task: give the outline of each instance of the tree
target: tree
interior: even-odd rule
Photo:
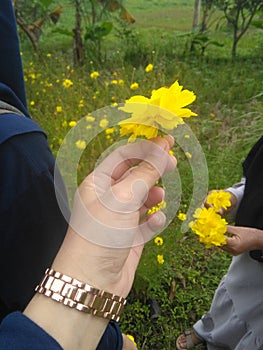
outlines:
[[[39,39],[42,32],[42,25],[50,19],[55,25],[59,19],[62,12],[62,7],[57,8],[51,11],[49,8],[53,0],[26,1],[16,0],[14,2],[14,6],[16,17],[17,22],[21,29],[24,31],[31,42],[33,47],[36,52],[38,52]],[[27,18],[27,21],[24,19]]]
[[[233,58],[237,57],[236,56],[237,46],[239,41],[246,32],[251,24],[252,20],[257,12],[263,9],[263,0],[222,0],[217,2],[219,7],[223,10],[228,23],[233,29],[233,40],[231,53]]]
[[[192,30],[193,30],[199,25],[200,13],[201,4],[201,0],[195,0],[194,7],[194,12],[193,19]]]

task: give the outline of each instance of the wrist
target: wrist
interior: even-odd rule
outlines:
[[[127,296],[128,292],[122,290],[121,281],[121,269],[123,262],[127,257],[129,250],[127,249],[118,249],[117,254],[115,249],[98,246],[86,240],[69,228],[64,241],[52,265],[52,269],[56,271],[60,271],[67,275],[72,276],[91,285],[96,288],[105,290],[108,292],[125,297]],[[123,254],[123,259],[121,260],[121,254]]]

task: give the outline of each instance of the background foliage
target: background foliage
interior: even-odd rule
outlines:
[[[135,94],[150,95],[152,89],[171,84],[177,79],[186,88],[196,93],[198,99],[191,107],[199,116],[190,120],[189,125],[197,137],[205,153],[209,171],[209,188],[223,188],[239,180],[242,172],[241,163],[250,148],[263,133],[262,81],[263,41],[262,28],[251,25],[240,41],[235,61],[231,60],[232,30],[222,18],[223,13],[213,6],[205,33],[192,30],[194,1],[150,0],[129,0],[120,3],[136,21],[132,24],[120,18],[121,9],[115,12],[105,11],[102,21],[96,21],[96,26],[108,22],[114,24],[109,32],[101,34],[99,51],[95,40],[91,40],[87,25],[92,25],[92,1],[81,8],[82,28],[81,39],[84,43],[85,57],[80,66],[73,55],[74,37],[72,29],[76,27],[76,3],[63,1],[20,1],[23,6],[19,11],[26,24],[33,23],[43,16],[47,19],[42,23],[36,51],[32,46],[24,30],[20,29],[21,43],[29,107],[33,117],[46,131],[52,151],[55,156],[63,139],[74,123],[99,108],[121,102]],[[215,288],[229,265],[230,257],[218,249],[205,250],[190,231],[182,235],[180,228],[182,222],[176,217],[162,235],[164,243],[158,247],[153,241],[147,244],[137,273],[135,283],[121,322],[122,330],[133,335],[140,349],[160,349],[167,350],[175,348],[175,337],[183,330],[190,327],[209,307]],[[102,134],[89,145],[83,156],[79,169],[80,180],[91,170],[101,151],[115,142],[117,134]],[[185,213],[192,193],[192,175],[186,157],[180,149],[175,148],[183,189],[180,210]],[[55,24],[47,14],[54,13],[62,4],[63,8]],[[150,63],[154,65],[153,70],[147,73],[144,68]],[[36,6],[35,11],[26,12],[26,5]],[[157,254],[163,255],[164,263],[158,264]],[[98,78],[91,78],[91,72],[98,72]],[[133,83],[139,84],[136,90],[130,89]],[[260,23],[260,13],[255,16]],[[94,127],[91,121],[89,127]]]

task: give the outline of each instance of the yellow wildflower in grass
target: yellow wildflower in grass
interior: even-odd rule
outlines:
[[[114,133],[116,129],[113,127],[109,128],[108,127],[105,131],[106,134],[108,135]]]
[[[57,113],[61,113],[62,111],[62,106],[56,106],[56,111]]]
[[[152,71],[153,69],[153,63],[152,65],[151,63],[147,65],[145,69],[146,74],[147,73]]]
[[[179,220],[184,221],[186,220],[186,214],[181,212],[180,210],[177,216]]]
[[[33,101],[30,101],[30,106],[34,106],[35,105],[35,101],[31,100]]]
[[[166,203],[165,201],[161,201],[161,202],[157,204],[158,205],[151,207],[153,208],[148,209],[147,214],[150,215],[151,215],[157,212],[162,209],[165,209],[166,207]]]
[[[87,122],[94,122],[95,121],[95,117],[94,117],[91,115],[87,115],[85,118]]]
[[[192,116],[197,116],[197,114],[184,107],[196,100],[196,97],[194,93],[188,90],[183,90],[183,87],[179,85],[178,80],[169,87],[162,87],[156,90],[153,90],[150,98],[140,95],[136,95],[127,100],[126,101],[124,106],[119,108],[119,109],[131,114],[131,117],[120,122],[119,121],[120,129],[120,135],[122,136],[131,134],[129,140],[130,141],[135,140],[137,136],[143,136],[148,139],[157,136],[159,127],[161,127],[167,130],[171,130],[184,123],[184,118],[188,118]]]
[[[230,202],[231,194],[232,193],[222,190],[213,190],[208,196],[206,200],[207,204],[212,205],[216,212],[219,212],[220,209],[226,209],[231,206],[231,200]]]
[[[135,82],[131,84],[130,87],[131,90],[135,90],[139,88],[139,84],[136,82]]]
[[[68,122],[65,120],[63,120],[62,125],[61,123],[62,127],[67,127],[68,126]]]
[[[119,78],[118,83],[120,86],[124,86],[124,80],[122,79],[120,79]]]
[[[126,334],[126,335],[135,345],[136,347],[137,345],[133,336],[129,334]]]
[[[117,85],[118,83],[119,82],[115,79],[114,79],[112,80],[111,81],[111,85]]]
[[[99,124],[101,128],[106,128],[108,126],[109,122],[107,118],[105,117],[102,119],[101,119]]]
[[[76,144],[77,148],[84,150],[86,147],[86,141],[82,140],[78,140],[77,142],[76,140]]]
[[[84,101],[81,99],[79,102],[78,107],[80,108],[84,107]]]
[[[159,264],[164,264],[164,260],[163,255],[158,254],[157,256],[157,260]]]
[[[163,244],[163,239],[161,237],[157,236],[154,240],[154,243],[158,246],[164,245]]]
[[[192,154],[189,152],[185,152],[185,156],[190,159],[192,158]]]
[[[99,72],[98,71],[94,71],[90,73],[90,78],[93,79],[97,79],[99,76]]]
[[[199,236],[199,242],[204,243],[207,248],[211,248],[213,245],[217,246],[221,246],[226,244],[226,238],[225,234],[227,230],[227,224],[226,220],[222,218],[219,214],[215,212],[215,209],[211,207],[207,209],[208,208],[202,207],[204,208],[197,208],[193,216],[195,220],[189,223],[189,226],[193,232]]]
[[[73,84],[73,82],[69,79],[65,79],[62,84],[64,86],[62,87],[68,88],[72,86]]]
[[[75,121],[71,121],[67,124],[71,127],[72,127],[76,126],[77,122]]]

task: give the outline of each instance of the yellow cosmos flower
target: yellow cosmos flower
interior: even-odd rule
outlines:
[[[190,159],[192,158],[192,154],[189,152],[185,152],[185,156]]]
[[[99,76],[99,72],[98,71],[94,71],[90,73],[90,78],[93,79],[97,79]]]
[[[106,117],[102,119],[101,120],[99,124],[101,128],[106,128],[108,126],[109,122],[107,118]]]
[[[95,118],[91,115],[87,115],[85,118],[87,122],[94,122],[95,120]]]
[[[164,260],[163,255],[158,254],[157,256],[157,260],[159,264],[164,264]]]
[[[206,200],[207,204],[209,204],[213,206],[216,212],[219,212],[220,209],[226,209],[231,206],[231,200],[230,202],[231,194],[232,193],[222,190],[217,190],[219,191],[213,190],[208,196]]]
[[[126,335],[135,345],[136,347],[137,345],[133,336],[129,334],[126,334]]]
[[[109,128],[108,127],[105,131],[105,132],[107,135],[111,134],[115,132],[115,128],[113,127]]]
[[[148,64],[145,69],[146,74],[147,73],[152,71],[153,69],[153,64]]]
[[[162,238],[158,236],[158,238],[157,236],[154,240],[154,243],[158,246],[164,245],[163,244],[163,239]]]
[[[213,245],[217,246],[221,246],[226,244],[226,239],[225,234],[227,230],[227,224],[226,220],[221,217],[220,215],[215,212],[214,208],[203,208],[197,208],[193,216],[196,220],[190,222],[189,226],[193,232],[199,236],[199,242],[204,243],[207,248],[213,247]]]
[[[70,127],[72,127],[76,126],[77,122],[75,121],[70,121],[69,124]]]
[[[69,79],[65,79],[62,84],[64,86],[62,87],[68,88],[72,86],[73,84],[73,82]]]
[[[131,84],[130,87],[131,90],[135,90],[139,88],[139,84],[136,82],[135,82]]]
[[[125,105],[119,109],[131,114],[131,117],[120,122],[120,136],[131,134],[129,141],[133,141],[138,136],[142,136],[149,138],[157,136],[159,127],[161,127],[167,130],[171,130],[184,122],[183,118],[188,118],[192,116],[197,116],[197,114],[184,107],[196,100],[196,97],[194,93],[188,90],[183,90],[183,87],[179,85],[178,80],[169,87],[162,87],[157,90],[153,90],[150,98],[139,95],[135,95],[125,102]]]
[[[77,142],[76,140],[76,144],[77,148],[82,149],[82,150],[86,148],[86,141],[82,140],[78,140]]]
[[[167,202],[163,201],[159,203],[155,206],[154,206],[147,211],[147,214],[150,215],[155,213],[162,209],[165,209],[166,207],[166,203]]]
[[[186,214],[181,212],[180,210],[177,216],[179,220],[184,221],[186,220]]]
[[[56,106],[56,111],[57,113],[61,113],[62,111],[62,106]]]

